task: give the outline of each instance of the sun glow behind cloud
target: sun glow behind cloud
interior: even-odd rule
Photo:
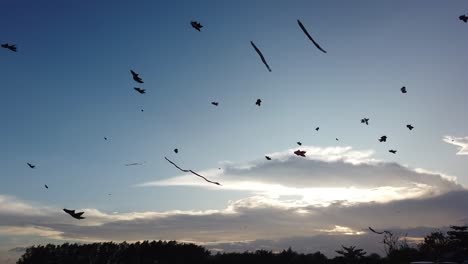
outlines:
[[[412,169],[398,164],[383,162],[373,158],[374,150],[354,150],[350,147],[333,147],[323,148],[308,146],[300,147],[307,151],[306,158],[295,157],[292,153],[295,149],[266,154],[271,157],[272,161],[259,160],[242,163],[225,162],[221,170],[215,169],[210,169],[199,172],[213,180],[222,182],[222,187],[210,185],[189,174],[174,177],[162,180],[138,184],[139,187],[158,186],[189,186],[221,190],[228,190],[249,191],[256,195],[274,198],[286,202],[282,197],[293,195],[297,197],[289,206],[304,205],[326,206],[338,202],[348,204],[366,202],[378,202],[382,203],[397,200],[409,199],[428,196],[462,188],[453,177],[420,169]]]
[[[223,162],[220,169],[214,168],[198,172],[213,180],[221,182],[223,186],[212,185],[191,174],[181,175],[153,182],[140,183],[137,187],[166,186],[190,186],[196,188],[209,188],[215,198],[218,191],[230,190],[248,192],[247,196],[227,203],[224,208],[196,211],[159,211],[108,213],[95,208],[75,208],[86,212],[86,221],[77,221],[64,214],[61,209],[40,205],[33,205],[10,196],[0,196],[0,236],[11,237],[17,230],[24,230],[21,237],[31,236],[62,241],[131,241],[154,239],[188,241],[208,245],[212,248],[244,251],[251,246],[256,249],[265,245],[274,249],[292,245],[302,245],[304,240],[319,243],[311,246],[325,248],[321,243],[328,240],[331,248],[346,240],[365,237],[371,247],[376,245],[376,237],[368,235],[367,226],[371,225],[377,228],[399,227],[414,228],[421,226],[439,226],[447,223],[447,219],[466,219],[465,204],[452,201],[465,201],[468,194],[457,182],[455,177],[422,169],[414,169],[395,163],[384,162],[373,158],[371,150],[354,150],[350,147],[339,147],[321,148],[301,146],[308,154],[307,158],[295,157],[292,153],[294,149],[268,154],[274,159],[267,161],[262,159],[240,163]]]

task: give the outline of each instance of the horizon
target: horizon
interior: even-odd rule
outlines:
[[[0,47],[0,62],[3,66],[0,111],[4,124],[0,133],[0,262],[11,254],[8,250],[37,244],[75,242],[166,240],[188,241],[225,251],[292,248],[299,252],[320,251],[328,256],[344,241],[373,253],[383,254],[379,236],[368,232],[368,226],[405,233],[416,242],[432,231],[468,223],[468,174],[468,131],[466,99],[468,95],[466,49],[468,25],[459,19],[468,9],[464,1],[352,1],[236,1],[170,2],[142,0],[130,3],[86,0],[73,3],[51,0],[47,4],[30,1],[6,2],[0,12],[0,21],[5,26],[0,43],[16,44],[17,52]],[[63,208],[84,212],[85,219],[74,219]],[[314,40],[315,45],[298,24],[298,19]],[[131,70],[138,74],[144,83],[132,79]],[[203,26],[199,31],[190,24],[198,21]],[[293,153],[305,150],[305,158]],[[378,142],[383,135],[388,137],[386,142]],[[368,125],[360,121],[369,117]]]

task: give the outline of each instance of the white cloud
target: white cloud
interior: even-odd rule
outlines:
[[[293,195],[301,195],[306,203],[326,205],[336,200],[346,200],[350,202],[364,202],[368,201],[387,202],[393,200],[413,198],[440,194],[455,190],[461,190],[462,186],[457,183],[455,178],[421,169],[414,169],[395,163],[384,162],[372,158],[373,150],[354,150],[350,147],[334,147],[324,148],[301,146],[301,150],[307,150],[306,158],[296,157],[293,153],[294,149],[268,154],[273,159],[269,161],[263,159],[241,164],[226,163],[222,170],[211,169],[200,172],[209,178],[222,183],[222,187],[209,184],[192,175],[188,174],[157,181],[143,183],[136,186],[193,186],[221,190],[238,190],[255,192],[270,196]]]
[[[443,139],[444,141],[448,143],[459,147],[459,152],[458,150],[457,155],[468,155],[468,136],[466,137],[461,137],[445,136]]]
[[[308,247],[303,249],[309,251],[319,250],[332,253],[342,243],[347,241],[351,244],[375,247],[380,237],[368,232],[367,227],[371,226],[378,229],[415,230],[422,226],[435,228],[452,224],[463,224],[468,218],[468,191],[458,184],[454,177],[419,169],[413,169],[394,163],[383,162],[372,158],[373,151],[356,151],[349,148],[324,148],[302,147],[309,155],[305,158],[291,156],[293,149],[271,154],[272,161],[257,160],[243,164],[226,163],[222,170],[213,169],[204,171],[207,176],[223,183],[221,187],[208,184],[191,175],[180,176],[161,181],[142,184],[146,186],[186,185],[207,187],[222,191],[226,189],[251,191],[249,197],[229,202],[223,210],[107,213],[94,208],[84,208],[86,219],[76,220],[64,213],[62,209],[21,201],[13,197],[0,195],[0,239],[22,236],[38,237],[44,241],[128,241],[162,239],[202,243],[218,250],[260,248],[281,249],[290,246],[301,247],[301,242],[309,241]],[[421,237],[421,231],[408,234],[416,238]],[[213,192],[214,199],[217,193]]]
[[[457,191],[434,197],[397,201],[386,203],[361,203],[349,204],[342,202],[336,202],[326,207],[306,204],[301,200],[275,198],[258,195],[231,202],[225,209],[198,212],[186,211],[156,212],[140,212],[121,214],[108,214],[95,209],[84,209],[89,218],[79,221],[71,218],[61,219],[64,214],[59,207],[49,215],[40,214],[27,216],[19,214],[14,215],[0,211],[0,237],[17,236],[40,236],[60,243],[66,240],[75,241],[128,241],[160,239],[197,242],[219,249],[228,249],[228,245],[239,243],[246,249],[257,245],[258,241],[273,248],[280,245],[284,248],[291,246],[300,246],[299,241],[309,240],[315,242],[308,245],[304,250],[311,251],[320,250],[330,252],[339,247],[340,243],[346,241],[359,245],[370,245],[374,244],[382,238],[368,232],[367,227],[371,226],[378,229],[405,230],[414,230],[421,226],[438,227],[454,224],[463,224],[463,219],[467,219],[468,191]],[[99,222],[99,225],[82,225],[86,221]],[[421,231],[408,234],[413,237],[421,237]],[[4,217],[6,215],[15,219],[14,223]],[[328,241],[320,246],[319,241]],[[282,241],[279,245],[276,241]]]
[[[31,226],[0,226],[0,236],[38,236],[51,238],[55,239],[59,239],[61,234],[61,232],[53,230],[54,229],[41,227]]]

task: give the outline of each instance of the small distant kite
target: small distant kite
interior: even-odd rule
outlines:
[[[145,94],[146,92],[145,91],[147,90],[136,87],[134,87],[134,90],[141,94]]]
[[[260,57],[262,61],[267,68],[270,73],[272,71],[270,67],[267,62],[262,53],[253,42],[252,40],[251,42],[250,42],[253,47],[257,53]]]
[[[138,74],[132,70],[130,70],[134,81],[136,81],[138,83],[145,83],[141,80],[143,79],[139,77],[139,74]]]
[[[311,37],[311,36],[308,32],[304,26],[301,22],[302,21],[298,20],[297,21],[299,25],[302,30],[306,35],[312,42],[316,47],[318,49],[324,53],[328,53]]]
[[[15,44],[11,44],[5,43],[6,44],[2,44],[1,47],[4,48],[11,50],[9,51],[17,52],[17,48]]]
[[[75,210],[63,209],[63,211],[64,211],[71,216],[76,219],[84,219],[86,218],[81,216],[85,213],[83,212],[79,212],[75,213]]]
[[[305,157],[307,156],[305,156],[306,152],[307,151],[298,150],[293,153],[296,154],[298,156]]]
[[[467,23],[468,21],[468,17],[466,15],[463,15],[459,16],[459,19],[464,22]]]
[[[195,21],[191,21],[191,26],[195,29],[200,32],[203,27],[199,22]]]

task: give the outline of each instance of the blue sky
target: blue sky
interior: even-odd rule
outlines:
[[[257,193],[249,188],[206,188],[189,184],[170,184],[147,187],[137,187],[144,183],[169,180],[182,174],[164,160],[164,156],[170,157],[181,166],[199,171],[261,162],[266,153],[280,153],[295,148],[296,140],[311,148],[339,147],[341,155],[350,147],[359,152],[372,151],[367,159],[456,176],[458,184],[466,186],[468,182],[466,157],[457,153],[457,147],[442,140],[446,136],[456,137],[459,148],[467,145],[467,74],[466,48],[468,26],[457,19],[468,10],[464,1],[146,1],[137,1],[49,1],[45,4],[34,1],[11,1],[2,4],[0,20],[4,26],[0,41],[18,44],[18,53],[0,50],[1,80],[0,115],[2,122],[0,133],[0,195],[32,204],[54,208],[93,208],[105,213],[162,212],[173,210],[223,210],[230,201],[238,201]],[[324,54],[317,50],[297,26],[297,19],[301,20],[313,37],[328,53]],[[250,45],[251,40],[261,49],[272,69],[268,72]],[[139,73],[145,83],[139,86],[131,79],[130,68]],[[190,27],[190,20],[200,21],[204,26],[201,33]],[[132,90],[135,86],[147,89],[147,94],[141,95]],[[124,163],[145,162],[144,166],[125,167]],[[370,117],[370,126],[363,126],[359,120],[364,117]],[[390,139],[384,145],[376,140],[386,134]],[[400,86],[406,86],[409,92],[404,95],[399,92]],[[409,123],[416,127],[411,133],[404,126]],[[223,173],[230,170],[219,170],[219,181],[223,183]],[[260,108],[254,104],[258,97],[264,102]],[[38,166],[33,170],[27,168],[26,161]],[[388,149],[398,149],[398,155],[388,154]],[[211,106],[210,101],[220,101],[220,107]],[[179,155],[171,152],[179,147]]]

